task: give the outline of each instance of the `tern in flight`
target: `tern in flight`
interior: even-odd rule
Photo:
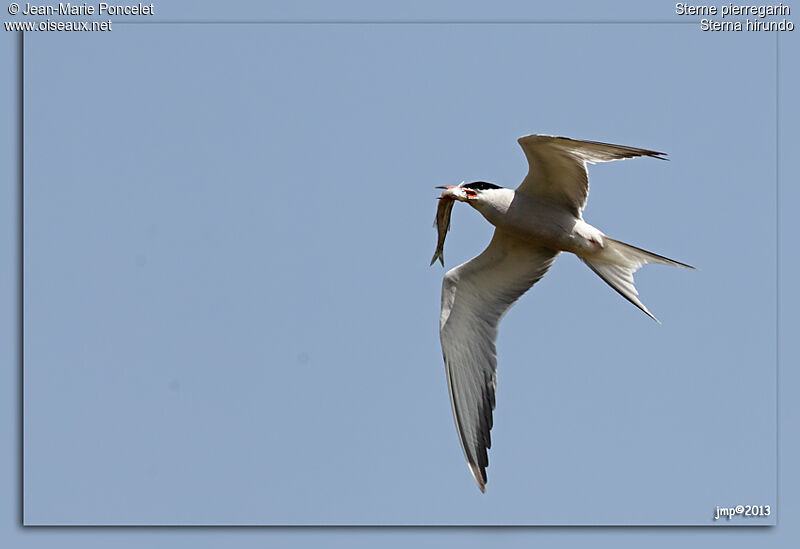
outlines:
[[[587,164],[643,156],[663,159],[664,153],[632,147],[542,135],[528,135],[518,140],[528,160],[529,172],[516,191],[481,181],[443,187],[436,218],[438,242],[431,264],[439,259],[443,266],[443,246],[450,223],[450,214],[455,201],[465,202],[480,212],[496,229],[487,248],[476,257],[448,271],[443,280],[440,325],[440,335],[453,414],[460,442],[472,474],[484,493],[487,480],[486,471],[495,403],[497,361],[495,343],[499,321],[512,305],[547,272],[561,251],[573,253],[615,290],[650,317],[659,322],[638,298],[633,275],[643,264],[654,263],[692,268],[687,265],[613,239],[583,220],[582,213],[589,192]]]

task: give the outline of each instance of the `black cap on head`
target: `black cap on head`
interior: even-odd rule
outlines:
[[[491,189],[500,189],[501,187],[497,185],[490,183],[482,181],[477,181],[469,183],[463,185],[462,188],[466,188],[479,191]]]

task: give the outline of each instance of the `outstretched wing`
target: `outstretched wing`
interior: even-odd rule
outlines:
[[[517,191],[567,207],[575,216],[579,217],[588,197],[589,187],[586,163],[604,162],[642,156],[647,156],[662,159],[665,153],[632,147],[543,135],[529,135],[518,139],[529,163],[529,172]]]
[[[470,469],[481,491],[485,491],[488,456],[496,387],[496,355],[495,340],[499,321],[516,300],[543,276],[554,262],[558,252],[533,246],[497,228],[489,246],[478,256],[446,273],[443,281],[440,335],[453,413],[460,441]]]

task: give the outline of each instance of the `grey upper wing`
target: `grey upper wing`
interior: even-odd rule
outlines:
[[[440,334],[453,413],[460,441],[470,469],[483,493],[486,484],[487,450],[491,445],[492,412],[495,406],[496,372],[497,367],[495,342],[499,320],[521,295],[546,274],[559,252],[533,246],[496,228],[492,241],[486,250],[471,260],[447,272],[443,280]]]
[[[664,153],[626,146],[543,135],[529,135],[518,139],[529,163],[529,172],[517,190],[569,208],[575,216],[579,217],[588,197],[589,188],[586,163],[604,162],[642,156],[647,156],[663,159]]]

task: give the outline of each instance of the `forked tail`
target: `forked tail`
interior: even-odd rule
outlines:
[[[694,267],[610,238],[605,237],[605,247],[598,253],[588,257],[581,257],[582,261],[616,291],[657,322],[658,320],[638,298],[638,293],[635,287],[633,274],[642,266],[649,263],[657,263],[694,269]]]

